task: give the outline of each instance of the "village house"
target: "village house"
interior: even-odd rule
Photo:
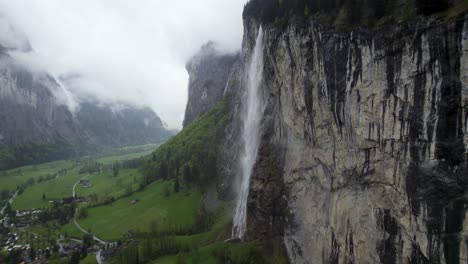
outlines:
[[[89,180],[85,179],[81,179],[79,182],[79,183],[83,188],[87,188],[92,187],[92,185]]]

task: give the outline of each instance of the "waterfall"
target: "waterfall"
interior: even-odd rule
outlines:
[[[242,181],[238,195],[238,199],[233,224],[232,237],[243,239],[246,230],[247,202],[249,193],[251,176],[253,167],[257,158],[257,154],[260,140],[259,131],[263,108],[263,104],[259,88],[261,84],[263,75],[263,30],[260,26],[252,56],[248,65],[246,89],[244,96],[246,103],[243,110],[243,121],[242,140],[243,146],[240,161],[240,166]]]

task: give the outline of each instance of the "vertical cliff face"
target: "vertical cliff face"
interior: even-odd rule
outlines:
[[[313,20],[291,23],[284,29],[265,26],[264,80],[261,88],[266,105],[261,129],[262,135],[258,158],[253,172],[248,207],[247,239],[268,238],[283,238],[292,263],[466,263],[468,259],[468,222],[467,215],[468,163],[468,20],[460,17],[449,21],[427,18],[406,26],[399,26],[378,30],[342,31]],[[248,59],[260,24],[251,19],[246,19],[242,56]]]
[[[81,129],[69,110],[65,103],[60,100],[57,94],[61,93],[61,88],[54,78],[45,73],[35,73],[30,71],[24,67],[16,64],[5,52],[0,58],[0,143],[9,146],[32,142],[41,143],[53,143],[58,139],[62,139],[72,143],[77,142],[85,138],[85,134]]]
[[[186,68],[189,74],[188,98],[183,125],[184,127],[191,123],[194,119],[212,109],[224,96],[229,80],[233,75],[232,73],[236,63],[238,63],[240,58],[238,54],[224,54],[217,50],[216,45],[212,42],[207,42],[200,50],[187,64]]]

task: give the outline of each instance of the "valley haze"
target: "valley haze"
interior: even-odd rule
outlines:
[[[2,34],[1,38],[10,37],[9,42],[17,44],[26,39],[21,36],[26,35],[35,51],[31,54],[15,53],[16,57],[30,67],[50,73],[57,77],[70,75],[79,76],[65,86],[73,95],[75,100],[90,97],[96,97],[106,103],[121,102],[150,106],[167,124],[170,129],[181,129],[187,98],[188,76],[184,65],[194,53],[206,42],[210,40],[218,43],[222,50],[229,53],[239,51],[242,33],[242,10],[245,0],[161,1],[144,0],[139,2],[108,0],[101,1],[87,0],[80,1],[0,0],[0,29],[5,29],[5,19],[11,24],[18,34]]]

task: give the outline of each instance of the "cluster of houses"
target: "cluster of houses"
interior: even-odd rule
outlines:
[[[117,255],[121,249],[127,247],[127,244],[120,245],[115,242],[106,244],[104,248],[102,249],[100,244],[95,244],[87,249],[87,254],[89,255],[96,254],[100,257],[102,261],[109,260],[113,257]],[[60,252],[62,256],[70,256],[74,251],[81,250],[82,246],[82,242],[75,239],[72,239],[66,244],[61,245]]]
[[[37,219],[38,215],[43,210],[39,209],[34,209],[30,210],[18,210],[15,214],[14,221],[6,216],[0,219],[0,246],[9,252],[17,249],[26,250],[30,250],[30,245],[22,245],[18,244],[18,239],[19,237],[17,233],[11,232],[12,228],[22,228],[26,227],[30,225]]]
[[[42,212],[44,210],[40,209],[32,209],[30,210],[17,210],[16,213],[15,223],[14,226],[20,228],[26,227],[30,225],[38,218],[38,214]]]
[[[14,221],[7,216],[4,217],[0,219],[0,228],[7,228],[14,227],[21,228],[26,227],[30,225],[38,218],[38,214],[42,212],[44,210],[40,209],[32,209],[30,210],[19,210],[15,212],[15,214]]]
[[[17,248],[17,246],[16,244],[18,240],[18,235],[15,233],[11,233],[9,232],[5,235],[0,235],[0,244],[5,250],[10,251]]]

